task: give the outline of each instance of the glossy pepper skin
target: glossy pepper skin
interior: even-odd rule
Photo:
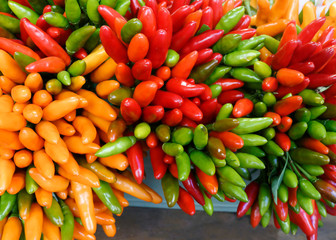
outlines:
[[[178,180],[171,175],[170,173],[166,173],[162,179],[161,178],[161,183],[165,198],[167,202],[168,207],[172,207],[177,203],[179,196],[179,187]]]
[[[256,199],[258,195],[259,189],[259,185],[256,181],[252,181],[245,189],[246,193],[248,197],[248,202],[240,202],[237,209],[237,215],[239,218],[244,216],[246,213],[252,206]]]

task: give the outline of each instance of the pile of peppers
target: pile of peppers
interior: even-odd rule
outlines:
[[[317,18],[301,29],[295,21],[282,21],[283,29],[267,28],[276,34],[249,27],[251,22],[249,1],[231,0],[160,1],[126,0],[0,0],[0,7],[0,99],[0,108],[10,106],[8,98],[17,106],[0,113],[0,235],[4,239],[38,239],[43,235],[44,239],[95,239],[96,223],[101,224],[106,234],[112,238],[116,230],[113,214],[119,215],[128,204],[122,192],[133,195],[145,201],[160,203],[161,197],[142,182],[146,176],[144,167],[145,155],[149,155],[155,178],[160,180],[168,207],[178,206],[189,215],[195,215],[195,202],[201,205],[207,214],[212,215],[214,211],[212,199],[232,202],[239,201],[237,216],[250,215],[251,225],[267,227],[273,214],[274,225],[285,233],[295,234],[298,228],[310,239],[317,239],[318,227],[322,225],[322,217],[336,214],[336,44],[333,26],[325,27],[326,17]],[[24,94],[30,91],[35,94],[30,102],[39,104],[42,114],[38,121],[32,121],[38,113],[24,114],[31,97]],[[40,147],[18,138],[24,129],[43,141]],[[49,176],[38,158],[38,153],[51,163],[56,175]],[[18,164],[24,150],[26,156],[34,156],[26,166]],[[32,84],[30,76],[39,76],[39,84]],[[60,159],[65,148],[69,151],[67,159]],[[20,124],[15,124],[7,119],[20,119]],[[64,183],[64,188],[57,188],[60,178]],[[280,12],[279,19],[290,13]],[[297,16],[294,7],[290,16]],[[37,91],[44,91],[45,95],[37,95]],[[55,132],[60,133],[54,143]],[[39,200],[48,198],[47,204]],[[15,111],[15,117],[9,117]]]

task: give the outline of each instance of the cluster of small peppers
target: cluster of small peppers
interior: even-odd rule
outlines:
[[[244,146],[240,151],[251,153],[261,158],[266,166],[266,170],[261,172],[260,176],[245,188],[249,202],[240,202],[237,212],[238,218],[250,213],[251,224],[254,228],[261,222],[263,228],[267,226],[273,213],[274,225],[288,235],[291,230],[294,235],[299,227],[309,239],[317,239],[317,230],[322,224],[321,218],[329,214],[334,215],[336,198],[335,177],[335,165],[336,121],[331,119],[336,118],[335,103],[335,74],[333,61],[335,54],[333,34],[329,34],[330,28],[325,29],[315,43],[311,41],[327,19],[319,18],[310,23],[307,27],[298,33],[295,23],[289,23],[285,29],[273,55],[268,56],[265,60],[272,68],[274,72],[272,76],[264,79],[261,85],[262,91],[256,88],[256,93],[247,92],[245,96],[253,101],[254,105],[252,116],[267,116],[273,119],[272,125],[259,133],[264,141],[244,142]],[[331,86],[326,90],[325,86]]]

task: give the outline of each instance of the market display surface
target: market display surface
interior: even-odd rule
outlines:
[[[160,181],[168,207],[178,206],[189,215],[195,214],[195,204],[201,205],[207,214],[212,215],[214,211],[212,200],[238,202],[237,217],[249,216],[252,227],[266,227],[272,219],[276,227],[286,233],[295,234],[299,228],[310,239],[316,239],[324,217],[336,214],[336,38],[334,26],[336,22],[336,3],[324,8],[320,16],[316,16],[316,8],[313,2],[307,2],[299,15],[299,1],[286,1],[194,0],[157,1],[153,0],[0,0],[0,150],[0,239],[44,239],[49,240],[94,239],[98,223],[108,237],[116,235],[116,221],[129,204],[124,193],[154,204],[162,203],[162,197],[145,184],[144,156],[149,155],[155,178]]]

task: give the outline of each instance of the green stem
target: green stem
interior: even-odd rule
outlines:
[[[299,164],[295,163],[294,163],[299,170],[307,177],[309,181],[314,182],[318,179],[317,178],[312,176],[302,168]]]

